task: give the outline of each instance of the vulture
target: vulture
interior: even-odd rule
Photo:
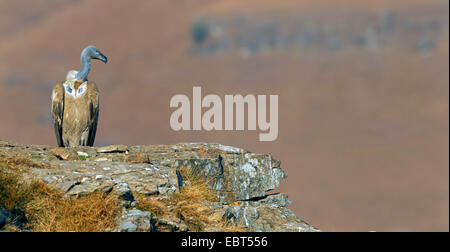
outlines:
[[[97,87],[93,82],[89,82],[87,78],[90,71],[92,58],[107,63],[107,57],[100,52],[95,46],[88,46],[82,51],[81,56],[82,67],[80,71],[70,70],[67,74],[64,82],[60,82],[55,85],[52,92],[52,116],[57,143],[59,147],[89,146],[93,146],[95,138],[99,113],[99,96]]]

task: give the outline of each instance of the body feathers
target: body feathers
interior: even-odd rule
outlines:
[[[58,146],[62,147],[85,146],[93,146],[95,139],[99,110],[99,101],[98,90],[95,84],[91,82],[81,82],[74,80],[68,80],[65,82],[56,84],[53,90],[52,101],[52,114]],[[84,92],[78,96],[74,96],[64,90],[66,85],[73,90],[73,93],[77,93],[81,87],[87,88]]]

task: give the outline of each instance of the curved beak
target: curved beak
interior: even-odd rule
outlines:
[[[98,51],[96,52],[94,52],[96,53],[92,55],[94,56],[91,56],[92,59],[96,59],[102,61],[102,62],[107,63],[107,57],[100,52]]]
[[[108,60],[106,56],[101,53],[99,53],[99,58],[97,58],[106,64]]]

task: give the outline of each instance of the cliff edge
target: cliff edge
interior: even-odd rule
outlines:
[[[287,175],[281,168],[278,160],[273,159],[271,155],[252,153],[239,148],[209,143],[185,143],[172,145],[132,146],[115,145],[97,148],[93,147],[59,148],[48,146],[26,145],[0,141],[0,228],[27,231],[191,231],[288,231],[299,232],[320,231],[298,218],[287,207],[290,203],[286,195],[279,193],[271,193]]]

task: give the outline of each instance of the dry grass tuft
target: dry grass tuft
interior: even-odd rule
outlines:
[[[190,231],[204,231],[205,227],[212,228],[217,228],[225,232],[245,232],[244,228],[238,225],[230,224],[223,220],[221,215],[205,204],[205,202],[213,202],[217,201],[217,195],[215,191],[207,187],[207,186],[203,178],[194,175],[189,172],[181,171],[183,180],[188,182],[188,185],[183,187],[181,192],[175,193],[171,195],[168,198],[160,200],[155,200],[151,198],[147,198],[142,196],[138,198],[139,203],[138,208],[142,210],[149,211],[159,217],[164,218],[165,216],[172,215],[184,220]]]
[[[19,207],[25,211],[27,220],[26,227],[28,231],[45,232],[66,232],[70,231],[83,232],[98,232],[112,230],[116,224],[116,217],[120,212],[120,208],[117,197],[111,194],[106,196],[104,193],[94,193],[87,196],[76,199],[64,197],[62,192],[49,187],[43,183],[38,181],[28,182],[21,181],[21,171],[23,167],[18,170],[16,165],[22,166],[26,166],[26,162],[4,162],[4,160],[0,160],[0,203],[9,209]]]
[[[113,230],[116,224],[116,216],[120,213],[120,208],[117,202],[118,198],[110,194],[109,196],[102,193],[93,193],[77,199],[64,198],[60,193],[53,190],[45,190],[44,197],[40,197],[30,203],[28,211],[32,213],[32,223],[33,231],[44,232],[100,232]]]
[[[44,164],[36,162],[29,158],[17,155],[13,156],[0,156],[0,163],[7,165],[10,170],[13,170],[18,172],[20,171],[24,171],[28,168],[30,167],[43,168],[48,168],[48,164]]]
[[[24,186],[19,182],[21,177],[20,174],[20,170],[15,165],[12,169],[10,163],[5,163],[0,160],[0,204],[9,209],[16,207],[22,208],[32,199],[33,189],[37,184],[34,183]]]
[[[137,198],[139,202],[137,208],[143,211],[148,211],[156,215],[157,216],[164,216],[164,213],[166,213],[169,211],[166,203],[160,200],[151,199],[144,196],[138,196]]]

